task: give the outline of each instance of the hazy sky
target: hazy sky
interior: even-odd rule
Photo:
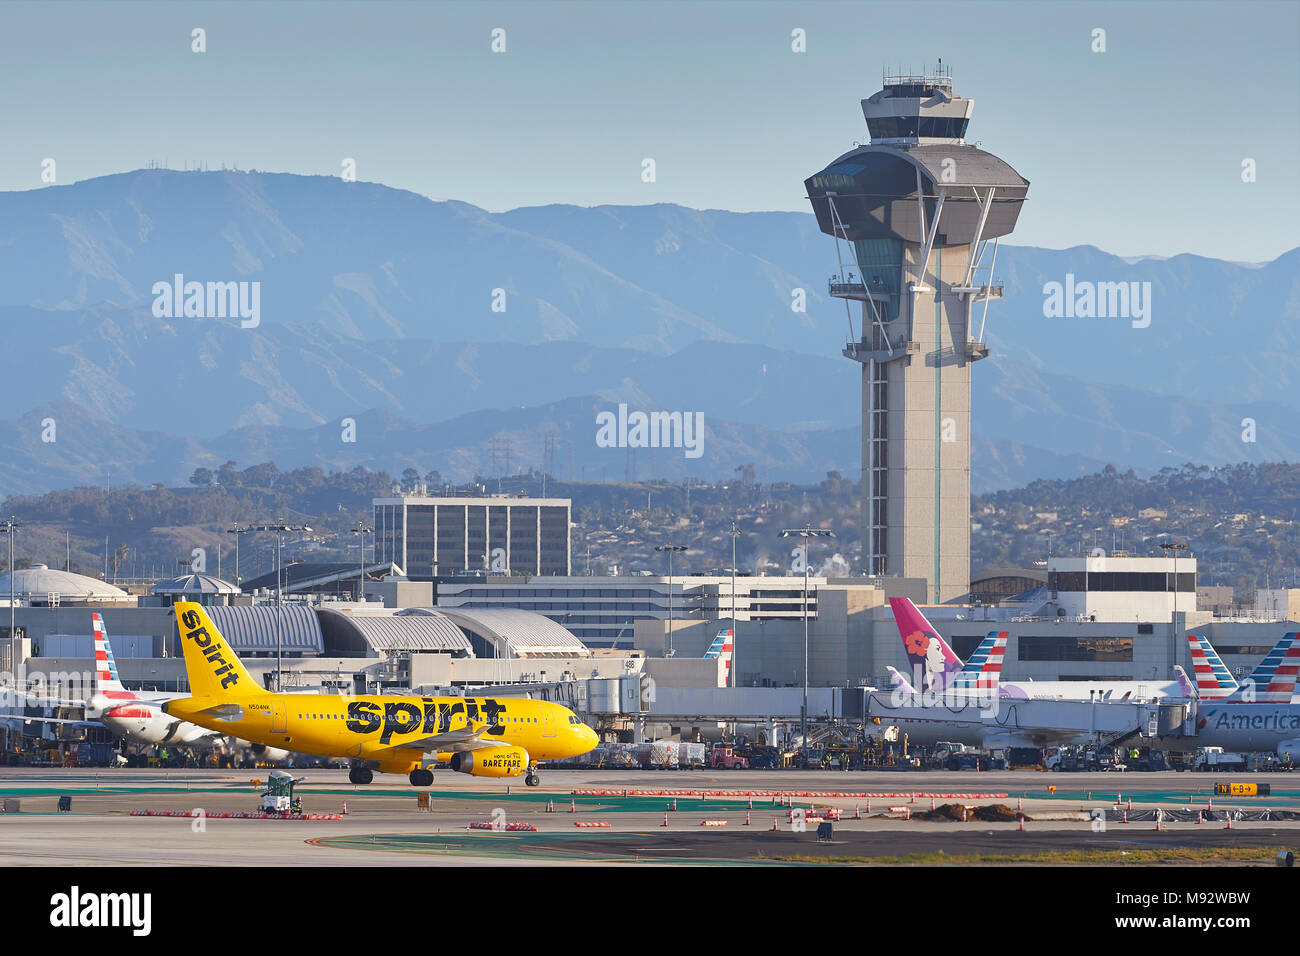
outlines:
[[[1292,2],[1169,3],[971,2],[952,3],[538,2],[520,3],[0,3],[0,101],[4,118],[0,189],[39,189],[42,159],[54,158],[60,184],[163,162],[337,175],[344,157],[356,159],[358,178],[503,211],[521,205],[673,202],[708,209],[809,211],[801,182],[867,135],[858,100],[879,89],[882,69],[918,70],[942,57],[951,66],[956,91],[977,101],[967,140],[1000,155],[1032,182],[1013,242],[1058,248],[1087,243],[1121,255],[1193,253],[1242,261],[1264,261],[1300,244],[1300,4]],[[190,52],[194,27],[206,30],[206,53]],[[1242,160],[1255,159],[1258,182],[1242,183]],[[642,159],[656,161],[657,182],[641,182]],[[505,29],[506,53],[491,52],[492,29]],[[795,28],[806,30],[806,53],[790,49]],[[1091,51],[1096,28],[1105,29],[1106,53]]]

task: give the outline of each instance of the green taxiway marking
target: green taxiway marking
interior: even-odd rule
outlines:
[[[1261,797],[1217,795],[1210,790],[1179,790],[1128,792],[1122,786],[1114,789],[1085,791],[1030,792],[1026,791],[1020,794],[1025,799],[1034,799],[1090,803],[1094,805],[1113,804],[1117,794],[1122,796],[1122,802],[1172,804],[1200,806],[1212,799],[1216,805],[1245,807],[1256,806],[1291,806],[1300,802],[1300,790],[1273,790],[1270,795]]]
[[[599,811],[609,813],[631,812],[648,813],[672,812],[672,797],[575,796],[565,793],[549,793],[532,790],[519,792],[430,790],[432,799],[449,801],[524,804],[544,807],[548,800],[553,801],[556,814],[567,813],[573,800],[579,812]],[[36,798],[54,796],[222,794],[257,793],[263,789],[242,782],[223,785],[191,786],[176,785],[100,786],[81,785],[56,788],[46,787],[0,787],[0,796]],[[343,799],[359,797],[396,797],[408,799],[423,791],[412,788],[397,789],[313,787],[309,781],[299,789],[305,797],[336,795]],[[748,798],[711,798],[702,801],[698,798],[677,797],[678,812],[719,811],[743,811],[749,808]],[[784,813],[784,808],[775,808],[757,798],[752,809],[756,812],[776,809]],[[806,807],[807,800],[798,803]]]

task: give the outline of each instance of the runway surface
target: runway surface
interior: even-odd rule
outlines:
[[[1278,848],[1300,848],[1300,824],[1271,821],[1195,824],[1112,823],[1100,829],[1089,813],[1094,808],[1203,808],[1300,808],[1300,777],[1284,774],[1057,774],[1026,772],[575,771],[543,770],[541,788],[526,788],[522,783],[439,772],[430,791],[430,809],[417,808],[417,792],[404,778],[381,775],[368,787],[353,787],[342,770],[301,770],[304,812],[347,815],[336,821],[214,819],[205,814],[257,811],[266,771],[120,770],[0,768],[0,797],[19,801],[20,812],[0,814],[0,865],[531,865],[719,863],[747,865],[832,860],[899,862],[919,853],[922,862],[973,858],[1002,863],[1053,851],[1108,851],[1147,858],[1182,848],[1258,851],[1254,859],[1221,862],[1265,862]],[[1271,784],[1269,797],[1213,798],[1213,783],[1230,780]],[[1022,833],[1010,811],[1009,822],[975,823],[974,808],[998,803],[1013,812],[1019,801],[1028,820]],[[929,810],[932,801],[970,807],[971,822],[902,819]],[[819,842],[815,821],[799,829],[798,813],[821,814],[833,806],[841,812],[830,842]],[[536,832],[469,830],[470,823],[528,823]],[[132,817],[131,810],[202,811],[203,817]],[[59,796],[70,796],[72,812],[56,813]]]

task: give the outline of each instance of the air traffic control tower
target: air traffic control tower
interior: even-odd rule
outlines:
[[[849,342],[842,353],[862,365],[862,540],[864,568],[868,574],[926,578],[933,602],[953,600],[969,592],[970,568],[971,364],[988,355],[982,336],[989,300],[1002,298],[1002,286],[994,277],[998,238],[1013,232],[1029,183],[998,157],[964,143],[974,101],[954,94],[951,77],[940,68],[935,75],[884,77],[883,89],[861,102],[871,141],[843,155],[805,182],[821,230],[835,238],[839,266],[828,293],[844,300],[849,319]]]

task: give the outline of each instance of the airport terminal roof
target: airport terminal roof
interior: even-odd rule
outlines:
[[[280,646],[284,653],[320,655],[323,651],[323,641],[320,622],[315,611],[309,606],[290,604],[276,605],[269,604],[252,606],[213,606],[205,609],[215,625],[236,653],[274,653],[277,648],[277,618],[279,622]]]
[[[20,568],[13,572],[13,589],[15,597],[31,603],[44,604],[56,599],[58,603],[120,603],[135,602],[135,597],[115,586],[93,577],[51,568],[43,564],[36,564],[26,568]],[[10,573],[0,574],[0,596],[8,597],[10,589]]]
[[[240,594],[240,588],[229,582],[211,575],[200,573],[191,573],[155,585],[151,592],[155,594]]]
[[[359,562],[340,562],[330,563],[300,562],[284,565],[281,570],[281,585],[285,593],[300,591],[329,584],[356,579],[360,568]],[[274,592],[276,585],[276,574],[273,570],[267,573],[244,581],[242,585],[245,594],[263,589]],[[366,576],[371,579],[377,579],[394,572],[395,568],[391,562],[372,562],[365,565]]]
[[[498,657],[524,658],[569,657],[589,657],[591,652],[573,633],[549,618],[531,611],[512,609],[441,608],[412,608],[401,612],[399,616],[443,615],[462,629],[487,641]]]
[[[356,652],[366,649],[378,652],[427,651],[472,654],[472,643],[462,630],[444,614],[408,615],[357,613],[321,608],[322,626],[333,649]]]
[[[1009,566],[991,568],[972,574],[971,579],[972,584],[1002,578],[1023,578],[1043,583],[1047,583],[1047,572],[1043,569],[1028,568]]]

